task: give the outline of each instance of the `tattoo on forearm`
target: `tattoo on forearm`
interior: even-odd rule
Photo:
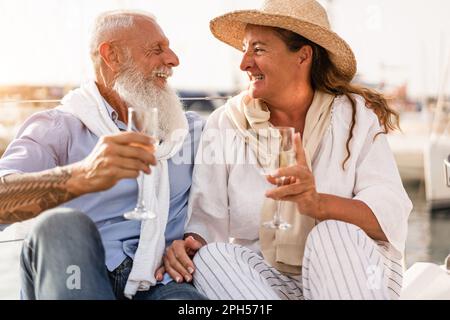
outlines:
[[[76,196],[69,192],[66,187],[66,183],[72,176],[69,169],[59,167],[54,169],[39,173],[19,174],[15,174],[1,178],[0,189],[0,223],[6,224],[21,221],[35,217],[43,211],[57,206],[74,198]]]

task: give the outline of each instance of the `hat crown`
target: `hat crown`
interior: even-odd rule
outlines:
[[[238,10],[227,13],[213,19],[210,23],[210,27],[212,32],[215,37],[239,50],[242,50],[242,43],[245,36],[247,25],[256,25],[274,27],[280,28],[294,32],[327,50],[330,60],[347,80],[351,80],[354,76],[357,70],[357,65],[355,57],[349,45],[341,37],[331,30],[327,14],[324,7],[315,0],[265,0],[262,6],[258,9]]]
[[[302,20],[322,27],[326,29],[330,29],[330,26],[327,14],[325,10],[317,1],[313,0],[265,0],[261,8],[263,12],[270,14],[274,14],[286,16],[289,16],[293,18]]]

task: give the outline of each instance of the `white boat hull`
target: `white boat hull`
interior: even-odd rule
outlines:
[[[447,184],[444,160],[447,159],[450,152],[450,139],[440,138],[442,139],[430,139],[429,143],[424,146],[424,170],[425,184],[426,198],[433,209],[437,209],[450,208],[450,189]]]

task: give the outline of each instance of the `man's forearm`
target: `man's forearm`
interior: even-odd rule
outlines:
[[[1,178],[0,189],[0,223],[7,224],[21,221],[33,218],[45,210],[53,208],[74,198],[78,195],[70,190],[68,183],[72,176],[72,173],[69,167],[59,167],[52,169],[36,173],[14,174]]]

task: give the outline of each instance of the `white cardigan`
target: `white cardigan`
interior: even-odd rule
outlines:
[[[355,95],[357,103],[356,123],[353,137],[350,144],[351,156],[345,164],[346,170],[342,170],[342,162],[347,157],[346,147],[351,121],[352,109],[349,101],[344,95],[336,98],[332,106],[333,110],[330,128],[326,132],[312,164],[317,191],[347,198],[357,199],[367,204],[374,213],[390,243],[403,254],[407,233],[407,220],[413,206],[403,187],[394,158],[384,134],[381,134],[373,141],[376,134],[381,131],[377,116],[365,106],[364,98]],[[190,219],[185,233],[197,233],[208,242],[226,242],[231,241],[248,247],[258,252],[259,248],[258,239],[260,214],[265,191],[273,186],[269,185],[253,164],[236,163],[234,155],[243,142],[239,135],[229,133],[234,131],[233,126],[226,114],[223,106],[210,115],[202,135],[193,175],[189,208]],[[254,160],[254,156],[250,151],[249,158]],[[211,164],[212,153],[215,159]]]

